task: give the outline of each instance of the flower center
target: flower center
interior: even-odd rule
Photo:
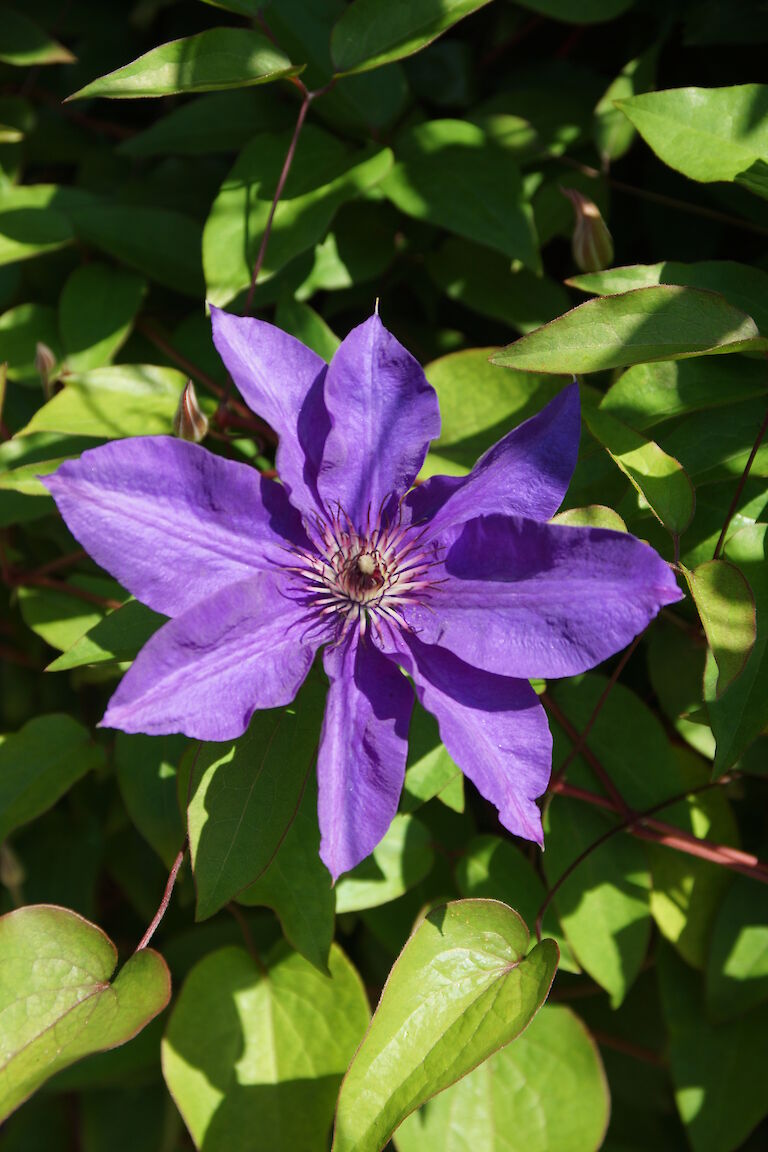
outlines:
[[[367,523],[364,530],[357,529],[340,507],[336,513],[310,527],[305,525],[313,547],[291,549],[295,562],[287,567],[295,574],[297,586],[309,611],[318,618],[336,617],[341,635],[356,624],[363,633],[370,626],[378,630],[384,622],[409,629],[401,613],[404,606],[424,601],[437,581],[430,578],[430,569],[437,559],[435,544],[423,544],[424,530],[418,527],[403,526],[399,516],[394,523],[384,522],[380,515],[375,524]]]

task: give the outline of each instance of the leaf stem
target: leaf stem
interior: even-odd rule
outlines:
[[[162,899],[157,911],[135,951],[137,952],[146,948],[165,915],[171,899],[178,873],[186,853],[187,845],[185,841],[174,862],[170,871]]]
[[[749,456],[730,505],[728,509],[724,523],[713,554],[713,559],[719,559],[731,521],[738,507],[739,502],[761,443],[768,429],[768,408],[766,411]]]
[[[535,928],[537,939],[540,940],[543,917],[555,894],[580,865],[597,849],[619,832],[628,831],[636,836],[728,868],[748,876],[761,883],[768,884],[768,863],[738,849],[701,839],[674,827],[651,819],[653,815],[693,795],[730,782],[733,777],[725,776],[717,780],[689,789],[640,812],[633,812],[619,823],[608,829],[574,859],[548,891],[536,917]],[[611,801],[562,782],[555,790],[560,794],[586,801],[612,812],[616,811]]]
[[[567,156],[561,156],[556,158],[560,163],[577,171],[589,178],[602,179],[616,190],[648,201],[703,217],[730,226],[768,237],[768,229],[756,224],[705,206],[696,204],[628,184]]]

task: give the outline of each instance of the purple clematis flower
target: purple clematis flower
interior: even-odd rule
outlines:
[[[102,723],[129,732],[185,734],[202,740],[225,741],[241,736],[255,710],[290,704],[321,647],[330,685],[318,759],[321,855],[334,878],[363,860],[381,840],[396,812],[404,776],[413,693],[405,669],[421,702],[436,718],[447,750],[514,834],[542,843],[538,797],[546,790],[551,768],[551,739],[545,714],[527,678],[572,676],[591,668],[627,645],[663,606],[681,598],[670,568],[650,547],[626,533],[545,523],[559,508],[575,465],[581,424],[576,383],[490,449],[466,478],[435,477],[411,489],[440,423],[437,397],[419,365],[374,316],[348,334],[329,366],[304,344],[270,324],[212,309],[214,343],[244,398],[278,433],[278,483],[195,445],[164,436],[117,441],[86,452],[44,479],[71,531],[92,556],[138,599],[171,618],[145,645],[113,696]]]

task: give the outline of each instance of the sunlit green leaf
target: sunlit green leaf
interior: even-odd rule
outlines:
[[[663,162],[692,179],[705,182],[733,180],[758,160],[768,157],[768,122],[765,113],[768,85],[745,84],[720,88],[703,88],[687,87],[639,95],[619,101],[618,105]]]
[[[76,372],[84,372],[110,363],[129,335],[135,315],[139,308],[146,289],[145,283],[134,274],[94,262],[77,268],[67,281],[61,295],[59,305],[59,327],[69,370]]]
[[[172,41],[151,50],[129,64],[93,81],[71,96],[69,100],[98,97],[119,98],[154,97],[180,93],[201,92],[259,84],[296,75],[303,69],[295,65],[261,33],[244,29],[222,27],[209,29],[194,36]]]
[[[695,508],[695,494],[693,485],[680,463],[661,449],[659,445],[601,410],[584,412],[584,419],[589,429],[647,503],[653,513],[670,532],[680,535],[692,521]]]
[[[653,86],[658,48],[655,44],[650,50],[628,62],[607,89],[595,108],[592,129],[592,136],[605,165],[620,158],[630,149],[635,136],[635,129],[615,104],[616,100],[625,99],[646,91]]]
[[[657,360],[670,360],[709,354],[762,349],[767,342],[761,340],[754,321],[715,294],[692,288],[669,286],[656,286],[590,300],[496,353],[493,363],[526,371],[561,373],[591,372]]]
[[[756,619],[755,602],[748,583],[737,567],[728,561],[718,559],[707,562],[685,573],[687,581],[701,619],[709,646],[716,661],[719,673],[715,693],[719,698],[733,681],[740,675],[748,660],[756,639]]]
[[[350,153],[346,147],[322,130],[309,125],[303,130],[283,195],[277,208],[260,278],[266,280],[291,260],[322,240],[339,206],[379,182],[392,164],[389,149],[370,148]],[[224,305],[250,284],[252,270],[271,209],[274,193],[289,143],[288,135],[259,135],[242,151],[212,206],[203,235],[203,257],[209,302]]]
[[[414,816],[399,814],[394,819],[388,831],[370,856],[341,878],[336,886],[336,906],[339,913],[355,911],[380,905],[396,898],[423,879],[432,866],[433,854],[429,830]]]
[[[438,225],[457,235],[495,250],[535,271],[539,271],[539,258],[530,208],[525,204],[519,169],[513,156],[478,127],[466,121],[447,119],[428,121],[404,132],[395,141],[395,166],[383,181],[382,188],[398,209],[413,217]]]
[[[104,664],[113,664],[134,659],[140,649],[165,621],[164,617],[135,600],[129,600],[120,607],[109,613],[50,664],[46,670],[58,672],[85,666]]]
[[[125,1044],[166,1006],[170,995],[170,977],[163,959],[149,948],[135,954],[121,969],[112,985],[109,981],[117,961],[117,949],[99,928],[64,908],[38,905],[21,908],[0,919],[0,1050],[4,1064],[0,1081],[0,1116],[5,1117],[56,1072],[88,1054]]]
[[[325,1152],[338,1086],[369,1021],[368,1005],[359,976],[337,945],[330,950],[330,976],[325,976],[302,957],[280,944],[261,960],[238,946],[211,951],[193,968],[182,987],[163,1041],[162,1054],[164,1078],[198,1149],[208,1152],[232,1152],[246,1141],[250,1152]]]
[[[331,40],[331,52],[338,73],[362,72],[401,59],[421,50],[464,17],[483,7],[489,0],[398,0],[394,3],[384,0],[357,0],[344,13],[334,28]]]
[[[57,432],[68,435],[89,436],[109,439],[171,432],[173,417],[187,378],[178,370],[151,365],[118,365],[104,367],[68,376],[65,387],[37,411],[22,433]]]
[[[602,1144],[610,1109],[608,1087],[597,1047],[579,1018],[565,1005],[545,1005],[521,1036],[407,1119],[393,1137],[398,1152],[454,1152],[470,1148],[475,1152],[555,1152],[560,1149],[570,1152],[595,1152]]]
[[[406,1116],[513,1039],[524,1029],[546,999],[557,964],[557,946],[547,939],[528,952],[528,932],[521,918],[511,909],[493,900],[457,901],[433,910],[417,925],[390,974],[372,1022],[341,1087],[336,1118],[333,1152],[378,1152]]]

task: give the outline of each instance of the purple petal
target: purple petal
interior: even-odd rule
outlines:
[[[330,421],[323,402],[323,382],[327,368],[322,358],[294,337],[273,325],[253,318],[236,316],[211,306],[213,338],[217,350],[246,403],[273,428],[279,438],[276,460],[278,473],[288,489],[293,504],[305,514],[316,514],[318,502],[316,484],[318,468]]]
[[[395,666],[355,629],[340,646],[326,649],[324,663],[330,684],[318,758],[319,820],[322,836],[320,854],[334,880],[368,856],[382,839],[396,813],[405,773],[408,731],[413,699],[411,687]]]
[[[226,586],[238,582],[282,559],[285,538],[300,543],[304,534],[298,517],[281,486],[260,476],[252,467],[219,458],[198,445],[163,436],[115,441],[83,453],[79,460],[66,461],[55,473],[43,478],[71,532],[93,558],[137,598],[159,613],[174,616]]]
[[[417,361],[406,351],[375,316],[351,331],[336,352],[326,375],[324,395],[332,426],[326,441],[318,483],[319,493],[330,508],[340,505],[358,527],[364,524],[369,508],[373,517],[392,494],[398,499],[411,485],[423,463],[429,442],[439,434],[440,422],[437,398]]]
[[[164,625],[143,648],[113,696],[101,724],[128,732],[155,735],[181,733],[199,740],[222,741],[237,738],[246,730],[253,711],[290,704],[307,674],[322,636],[310,640],[305,634],[304,611],[284,596],[278,576],[264,574],[224,589]]]
[[[555,514],[563,499],[576,464],[580,434],[580,407],[578,385],[574,382],[553,399],[541,412],[519,425],[483,455],[468,476],[458,478],[434,476],[409,494],[406,500],[413,521],[420,521],[434,517],[435,527],[445,527],[482,515],[496,513],[523,515],[538,520],[546,520]]]
[[[433,573],[446,581],[435,588],[428,608],[410,608],[404,614],[425,641],[442,645],[473,666],[513,677],[565,677],[586,671],[625,647],[663,607],[682,597],[671,569],[653,549],[630,535],[603,529],[551,525],[519,517],[485,516],[449,530],[439,540],[446,549],[444,560]]]
[[[400,634],[398,657],[413,677],[420,702],[437,718],[441,738],[450,755],[483,796],[497,808],[501,823],[515,835],[543,844],[541,813],[534,800],[545,792],[551,771],[552,741],[543,707],[527,681],[492,674],[470,666],[445,649],[424,644],[414,635]]]

